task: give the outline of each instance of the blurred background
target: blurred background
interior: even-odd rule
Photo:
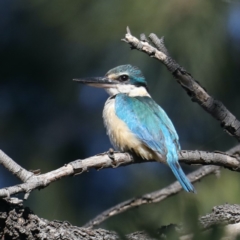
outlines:
[[[26,169],[40,169],[43,174],[76,159],[82,159],[108,150],[111,146],[104,128],[102,118],[102,110],[108,95],[102,90],[80,85],[72,81],[73,77],[102,76],[110,69],[121,64],[130,64],[140,67],[147,79],[152,97],[165,109],[179,133],[182,149],[196,149],[210,151],[216,150],[225,151],[236,145],[237,141],[228,135],[221,129],[220,124],[190,99],[162,64],[135,50],[131,51],[128,44],[120,41],[126,33],[126,26],[130,27],[133,35],[138,36],[143,32],[147,35],[153,32],[160,36],[165,36],[165,42],[172,56],[194,76],[208,91],[212,95],[224,103],[231,112],[240,120],[240,78],[240,1],[176,0],[139,0],[135,1],[123,0],[74,0],[70,1],[54,0],[50,1],[42,0],[28,1],[0,0],[0,54],[1,58],[0,91],[0,148]],[[174,177],[167,167],[156,163],[150,163],[98,171],[92,170],[79,176],[63,179],[40,191],[33,191],[25,204],[41,217],[49,219],[66,220],[77,226],[81,226],[104,210],[120,202],[161,188],[175,181]],[[100,227],[118,230],[127,233],[149,226],[156,228],[162,225],[191,219],[198,214],[206,214],[214,205],[226,203],[239,203],[240,195],[239,186],[240,174],[223,169],[220,179],[211,176],[196,184],[198,194],[194,196],[183,192],[161,203],[147,206],[132,210],[104,222]],[[20,182],[1,166],[0,171],[0,187],[6,187]],[[187,172],[193,171],[196,167],[183,165],[184,169]]]

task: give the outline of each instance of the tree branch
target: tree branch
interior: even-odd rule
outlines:
[[[155,47],[149,44],[146,39],[145,35],[141,34],[142,41],[131,35],[129,28],[127,28],[127,32],[124,39],[121,39],[129,44],[130,44],[131,48],[141,51],[158,60],[164,64],[177,80],[180,85],[185,89],[187,93],[191,98],[193,102],[196,102],[205,110],[221,123],[221,125],[230,135],[235,137],[240,142],[240,123],[232,113],[219,101],[210,96],[207,92],[191,75],[172,58],[170,56],[164,44],[164,39],[162,38],[160,39],[153,33],[149,35],[149,38]]]
[[[190,151],[183,150],[179,152],[179,161],[191,165],[191,164],[212,165],[221,166],[230,170],[235,171],[240,171],[240,162],[238,158],[238,156],[233,155],[229,155],[227,151],[227,153],[223,152],[209,152],[194,150],[196,151]],[[236,150],[238,149],[237,147]]]
[[[204,229],[212,227],[213,225],[222,224],[226,225],[227,224],[232,224],[239,223],[240,221],[240,205],[235,204],[231,205],[229,204],[226,204],[218,206],[213,207],[213,208],[211,213],[204,216],[203,216],[199,219],[201,224]]]
[[[84,227],[92,228],[93,227],[98,225],[109,218],[133,208],[143,205],[148,204],[159,202],[182,191],[182,186],[176,181],[172,184],[171,184],[167,187],[157,191],[145,194],[139,197],[130,199],[115,206],[105,211],[84,225]],[[209,175],[210,174],[215,173],[220,170],[220,167],[214,166],[204,166],[197,170],[187,176],[192,183],[194,183],[198,181],[204,177]]]
[[[98,154],[98,155],[81,160],[77,160],[63,166],[57,169],[44,174],[34,175],[33,173],[22,168],[11,159],[7,155],[3,153],[0,156],[0,162],[10,171],[14,174],[19,176],[25,181],[21,184],[0,189],[0,198],[4,198],[22,192],[26,193],[24,200],[29,196],[29,193],[35,189],[41,189],[58,180],[64,177],[76,175],[80,174],[87,171],[92,168],[99,170],[105,168],[115,168],[120,166],[124,166],[138,163],[149,162],[149,161],[134,157],[128,153],[110,152],[112,153],[107,152],[107,153]],[[215,152],[193,151],[188,151],[184,150],[179,152],[179,161],[189,164],[215,165],[222,166],[229,169],[233,171],[240,171],[240,163],[238,160],[238,156],[229,155],[226,153]],[[15,169],[21,169],[18,171]],[[236,149],[240,149],[236,147]]]

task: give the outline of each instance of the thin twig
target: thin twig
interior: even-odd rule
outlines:
[[[240,123],[232,113],[219,101],[210,96],[204,88],[182,67],[172,58],[170,56],[164,44],[163,38],[159,39],[154,33],[150,34],[149,38],[156,47],[154,47],[147,42],[146,40],[142,41],[131,35],[130,29],[128,28],[124,39],[121,39],[131,45],[131,49],[136,49],[143,52],[156,59],[163,63],[173,75],[177,80],[180,85],[186,90],[187,94],[191,97],[192,101],[196,102],[205,110],[221,123],[221,125],[230,135],[235,137],[240,142]]]

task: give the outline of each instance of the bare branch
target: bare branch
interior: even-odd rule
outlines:
[[[109,218],[132,208],[140,206],[145,204],[149,204],[159,202],[167,198],[176,194],[182,190],[182,188],[179,183],[180,182],[175,181],[175,182],[167,187],[157,191],[140,196],[142,197],[133,198],[124,202],[121,203],[105,211],[84,225],[84,227],[92,228],[93,227],[98,225]],[[219,170],[220,168],[216,166],[204,166],[199,169],[188,175],[189,180],[193,183],[197,182],[200,179]]]
[[[220,101],[216,100],[211,96],[207,92],[190,74],[173,59],[170,56],[164,44],[163,38],[159,39],[154,33],[150,34],[149,38],[156,47],[151,46],[146,40],[142,41],[131,35],[130,30],[128,30],[123,41],[129,43],[132,49],[136,49],[143,52],[156,59],[163,63],[173,75],[177,80],[180,85],[186,90],[187,94],[191,97],[192,101],[196,102],[205,110],[221,123],[221,125],[230,135],[235,137],[239,142],[240,138],[240,122],[236,118]]]
[[[138,163],[149,162],[149,161],[134,157],[128,153],[111,152],[111,157],[109,152],[105,153],[99,154],[98,155],[81,160],[77,160],[69,163],[64,166],[57,169],[44,174],[36,175],[22,168],[17,164],[24,173],[23,177],[24,176],[31,176],[23,179],[27,179],[24,183],[12,186],[6,188],[0,189],[0,198],[4,198],[22,192],[26,193],[25,199],[28,197],[30,192],[36,189],[41,189],[58,180],[64,177],[76,175],[80,174],[87,171],[92,168],[99,170],[105,168],[115,168],[120,166],[124,166]],[[238,160],[237,156],[232,156],[225,153],[215,152],[213,153],[201,151],[185,151],[187,150],[179,152],[179,161],[189,164],[215,165],[222,166],[231,170],[236,171],[240,171],[240,163]],[[13,160],[10,161],[10,166],[5,162],[3,162],[8,170],[12,170],[11,166],[15,165]],[[10,158],[3,154],[4,158],[0,158],[0,161]],[[13,168],[15,173],[17,168]]]

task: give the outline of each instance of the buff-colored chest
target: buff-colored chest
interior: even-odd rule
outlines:
[[[145,159],[152,159],[156,158],[156,157],[155,153],[144,144],[133,134],[125,123],[125,122],[118,118],[115,112],[115,99],[113,98],[109,98],[105,104],[103,112],[103,117],[105,126],[107,130],[107,133],[109,137],[111,142],[118,150],[123,151],[134,151],[136,154]]]

